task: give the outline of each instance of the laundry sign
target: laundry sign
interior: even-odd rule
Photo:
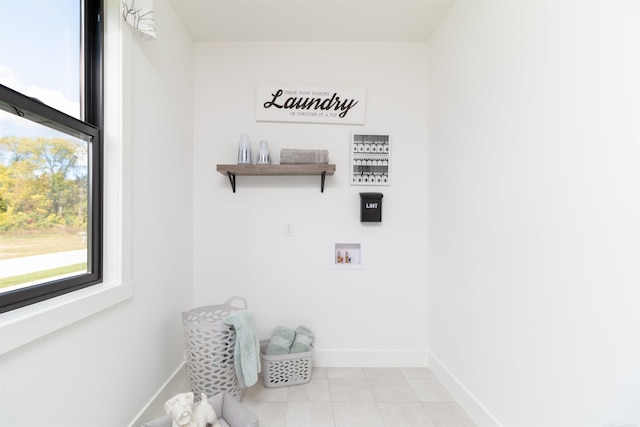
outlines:
[[[256,96],[256,121],[293,122],[358,124],[365,124],[366,100],[366,90],[359,88],[333,88],[283,86],[258,86]]]

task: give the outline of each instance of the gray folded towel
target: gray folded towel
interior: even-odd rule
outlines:
[[[301,325],[296,328],[294,341],[290,349],[290,353],[299,353],[306,352],[310,351],[314,340],[314,333],[308,328],[302,325]]]
[[[289,354],[291,346],[294,341],[296,333],[295,331],[289,328],[282,326],[276,326],[273,332],[270,340],[265,351],[265,355],[276,355]]]
[[[280,164],[328,164],[328,150],[283,149],[281,149],[280,158]]]

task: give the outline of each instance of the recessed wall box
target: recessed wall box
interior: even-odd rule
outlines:
[[[383,193],[373,193],[367,192],[365,193],[360,193],[361,201],[361,215],[360,222],[382,222],[382,203]]]
[[[358,242],[332,242],[332,254],[331,269],[364,269],[364,265],[362,251],[362,243]]]

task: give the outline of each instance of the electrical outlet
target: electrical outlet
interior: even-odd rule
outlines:
[[[283,232],[284,236],[290,237],[294,235],[294,225],[291,223],[285,223],[284,226],[284,230]]]

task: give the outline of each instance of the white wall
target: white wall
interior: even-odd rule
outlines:
[[[426,365],[426,78],[426,45],[422,43],[195,43],[195,185],[195,305],[220,304],[233,295],[245,296],[256,318],[261,338],[266,339],[277,324],[292,327],[305,324],[317,333],[315,365],[356,366]],[[285,84],[315,86],[353,86],[367,89],[367,115],[366,126],[259,122],[254,121],[255,86],[264,84]],[[320,177],[237,177],[237,193],[232,193],[227,177],[216,172],[216,164],[236,163],[239,137],[242,132],[249,132],[255,154],[259,140],[267,139],[276,164],[281,148],[329,149],[330,161],[338,166],[335,174],[326,178],[325,192],[320,192]],[[352,132],[389,132],[392,136],[392,185],[377,187],[350,186],[349,170],[350,137]],[[329,268],[332,260],[331,241],[362,242],[365,270],[337,271]],[[374,191],[384,193],[382,224],[359,223],[359,192]],[[283,236],[283,223],[294,223],[294,237]]]
[[[132,195],[130,216],[132,223],[132,253],[135,296],[129,300],[3,355],[0,361],[2,376],[0,387],[0,425],[9,427],[30,426],[123,426],[128,424],[181,363],[184,352],[180,312],[192,304],[192,90],[190,78],[192,62],[191,42],[166,2],[156,1],[156,17],[160,30],[156,42],[144,42],[127,28],[123,29],[128,56],[123,58],[125,98],[130,98],[131,104],[126,106],[125,129],[131,132],[124,150],[133,154],[126,165],[131,171],[125,192]],[[112,186],[119,178],[106,176],[107,185]],[[114,86],[107,91],[118,91]]]
[[[457,2],[429,43],[429,350],[434,362],[495,419],[483,423],[517,427],[631,425],[640,424],[639,321],[639,181],[638,170],[639,112],[639,11],[637,2]]]

